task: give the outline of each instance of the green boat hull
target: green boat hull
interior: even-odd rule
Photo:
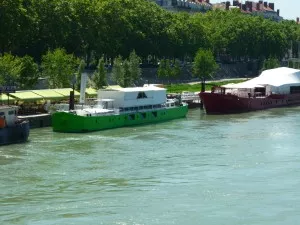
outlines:
[[[185,117],[188,111],[188,105],[171,108],[155,110],[144,112],[134,112],[123,114],[110,115],[94,116],[81,116],[66,112],[57,112],[52,115],[52,123],[53,131],[58,132],[63,132],[76,133],[96,131],[121,127],[153,123],[161,122],[179,118]]]

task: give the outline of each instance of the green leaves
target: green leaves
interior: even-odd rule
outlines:
[[[21,72],[22,67],[21,66],[21,61],[19,57],[16,57],[10,54],[5,54],[1,57],[0,58],[0,85],[16,85]]]
[[[119,56],[114,59],[112,71],[112,77],[115,82],[122,87],[124,87],[124,81],[125,71],[123,65],[123,61],[121,56]]]
[[[180,61],[176,59],[172,61],[168,59],[163,59],[159,61],[161,62],[160,63],[157,72],[157,74],[159,78],[163,78],[168,79],[169,83],[170,81],[170,79],[178,78],[181,74],[181,68]]]
[[[98,89],[102,89],[105,86],[107,86],[107,82],[106,78],[107,72],[105,68],[104,58],[102,56],[99,60],[97,68],[93,75],[93,78],[94,88],[98,90]]]
[[[140,62],[140,58],[135,54],[135,50],[130,53],[129,59],[127,59],[123,60],[121,56],[116,57],[113,64],[112,73],[113,79],[116,83],[122,87],[127,87],[134,86],[136,81],[137,82],[138,82],[141,75]]]
[[[199,48],[210,49],[215,56],[225,56],[233,60],[251,60],[273,56],[281,59],[292,45],[293,47],[293,57],[298,55],[297,43],[300,39],[300,26],[293,21],[283,21],[279,23],[256,16],[245,15],[237,10],[222,11],[218,10],[208,12],[204,14],[200,13],[193,14],[168,12],[153,2],[142,0],[50,0],[1,0],[0,5],[0,55],[8,52],[17,56],[31,55],[38,63],[47,51],[58,48],[62,48],[80,58],[84,58],[89,67],[92,56],[98,59],[103,55],[107,58],[115,58],[119,55],[126,59],[134,49],[144,62],[149,54],[155,59],[164,58],[172,59],[177,58],[182,60],[186,58],[193,58]],[[140,74],[137,70],[131,73]],[[133,75],[137,80],[138,75]],[[134,68],[138,68],[136,62]]]
[[[43,54],[41,68],[42,66],[42,74],[43,76],[48,78],[49,80],[49,87],[52,88],[60,88],[71,87],[72,81],[74,77],[79,64],[79,59],[75,57],[75,56],[71,54],[67,54],[65,50],[63,49],[57,49],[53,51],[49,51],[44,56]]]
[[[15,85],[20,89],[28,89],[34,87],[34,85],[36,85],[39,75],[38,65],[34,62],[33,58],[29,56],[25,56],[21,58],[19,57],[14,56],[10,54],[4,54],[4,56],[0,57],[0,85]]]
[[[21,67],[20,72],[18,79],[19,88],[24,90],[25,89],[32,89],[36,84],[40,75],[39,71],[38,66],[34,61],[32,57],[28,56],[23,56],[25,57],[20,58]]]
[[[193,75],[203,80],[212,77],[213,73],[218,69],[218,66],[213,55],[212,51],[209,50],[199,49],[196,54],[193,64]]]
[[[270,57],[270,58],[264,60],[263,66],[263,70],[271,69],[280,67],[280,63],[278,59],[274,57]]]

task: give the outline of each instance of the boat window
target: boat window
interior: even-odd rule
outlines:
[[[137,99],[146,98],[148,97],[146,95],[145,92],[139,92],[137,98]]]
[[[0,112],[0,116],[2,116],[6,114],[4,112]]]
[[[8,114],[11,115],[15,114],[15,111],[9,111]]]
[[[291,94],[300,93],[300,86],[291,86],[290,88],[290,92]]]
[[[152,112],[153,116],[156,117],[157,117],[157,112]]]
[[[139,110],[142,110],[143,108],[143,106],[139,106]]]
[[[128,116],[129,120],[135,120],[135,114],[131,114]]]

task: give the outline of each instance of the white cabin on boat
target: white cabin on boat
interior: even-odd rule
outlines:
[[[17,120],[17,111],[18,107],[16,106],[4,106],[0,105],[0,118],[1,122],[0,126],[1,126],[0,128],[4,128],[2,126],[8,125],[6,126],[12,126],[14,125],[16,120]]]
[[[99,90],[98,93],[98,98],[101,102],[101,99],[113,99],[114,101],[114,108],[121,108],[136,107],[150,105],[160,105],[166,103],[166,89],[164,88],[157,87],[153,86],[149,86],[147,87],[135,87],[116,89],[107,89]]]

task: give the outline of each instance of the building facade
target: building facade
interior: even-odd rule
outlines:
[[[209,0],[151,0],[163,8],[169,11],[179,12],[180,11],[186,11],[191,13],[198,12],[206,12],[210,10],[212,10],[213,7]]]
[[[245,1],[244,5],[241,1],[235,0],[234,0],[232,6],[229,0],[220,4],[218,4],[218,8],[222,8],[226,10],[231,10],[229,9],[237,8],[241,10],[241,12],[248,14],[259,16],[263,16],[264,18],[273,20],[278,22],[284,19],[280,16],[280,11],[279,9],[275,10],[275,4],[261,1],[256,2],[250,1]]]

